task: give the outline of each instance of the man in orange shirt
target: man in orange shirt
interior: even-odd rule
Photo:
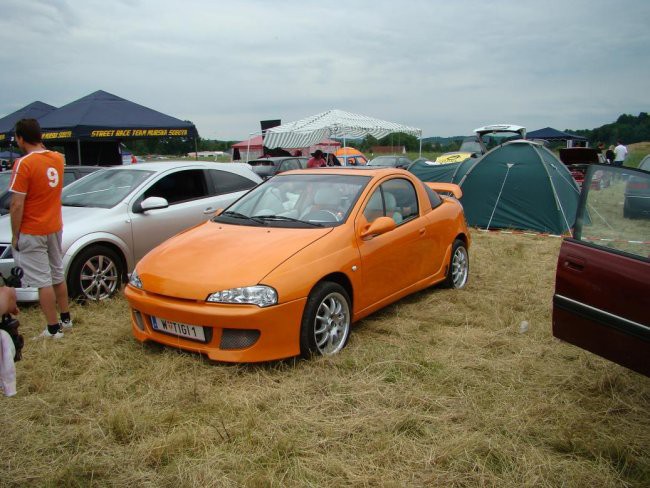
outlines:
[[[40,305],[47,321],[47,326],[40,336],[47,338],[62,338],[63,334],[60,329],[72,327],[68,305],[67,287],[65,282],[63,270],[61,196],[63,183],[64,163],[62,155],[45,149],[42,143],[40,126],[35,119],[21,119],[15,126],[15,136],[17,144],[26,155],[17,161],[14,166],[10,188],[12,195],[10,211],[12,231],[12,251],[17,265],[24,269],[23,281],[24,285],[38,288]],[[60,322],[57,318],[57,303],[60,311]]]

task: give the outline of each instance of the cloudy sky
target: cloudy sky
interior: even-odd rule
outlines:
[[[0,65],[0,118],[36,100],[59,107],[100,89],[173,116],[194,122],[201,136],[210,139],[243,139],[259,128],[259,120],[280,118],[284,123],[335,108],[419,127],[425,136],[467,135],[476,127],[493,123],[519,124],[533,130],[548,126],[559,128],[593,128],[613,121],[622,113],[650,112],[650,0],[491,0],[352,0],[328,2],[305,0],[187,0],[183,2],[163,0],[0,0]]]

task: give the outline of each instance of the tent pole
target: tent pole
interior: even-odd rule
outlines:
[[[195,138],[194,136],[195,153],[195,160],[198,160],[198,144],[196,136]]]
[[[78,158],[78,160],[77,164],[80,165],[82,164],[81,159],[81,152],[80,139],[77,139]]]
[[[504,187],[509,174],[510,169],[514,166],[514,163],[507,163],[507,171],[502,183],[497,199],[494,206],[489,220],[487,226],[486,230],[490,230],[490,225],[494,216],[495,212],[500,200],[503,190]]]

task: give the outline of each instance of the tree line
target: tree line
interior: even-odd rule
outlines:
[[[650,118],[646,112],[640,112],[638,116],[623,114],[619,116],[616,122],[610,123],[594,129],[576,130],[566,130],[585,137],[586,137],[592,146],[601,142],[607,145],[613,144],[620,140],[625,144],[629,144],[639,142],[650,141]]]

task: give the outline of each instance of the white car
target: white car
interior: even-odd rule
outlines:
[[[173,235],[211,218],[216,210],[227,206],[262,181],[247,164],[174,161],[112,167],[100,170],[64,188],[62,197],[64,269],[70,297],[86,300],[102,300],[116,293],[135,265],[148,251]],[[0,218],[0,272],[8,277],[15,264],[12,256],[10,219],[8,215]],[[38,291],[23,280],[23,288],[17,288],[18,301],[38,301]]]

